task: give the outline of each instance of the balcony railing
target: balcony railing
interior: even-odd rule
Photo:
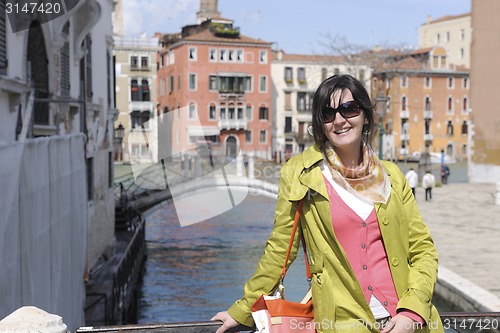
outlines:
[[[409,134],[401,134],[400,137],[401,141],[409,141],[410,139],[410,138]]]
[[[219,129],[224,130],[232,130],[230,129],[238,130],[242,130],[240,129],[246,130],[247,128],[247,123],[248,125],[247,119],[220,119],[219,122]]]
[[[433,112],[431,111],[424,111],[424,118],[427,119],[432,119],[433,117]]]
[[[83,327],[77,330],[76,333],[145,333],[149,332],[154,333],[173,333],[182,332],[213,333],[221,326],[220,322],[207,321],[209,322],[190,322],[162,324],[134,325],[113,326],[99,327]],[[444,327],[447,331],[463,333],[476,332],[500,333],[500,312],[487,312],[477,313],[455,312],[448,313],[441,313],[441,319]],[[230,332],[243,331],[252,331],[255,329],[245,326],[239,326],[227,331]]]
[[[424,134],[424,140],[427,141],[432,141],[433,139],[433,134]]]

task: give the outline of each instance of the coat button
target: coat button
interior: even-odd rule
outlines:
[[[363,267],[363,270],[367,270],[367,265],[363,265],[362,269]]]
[[[400,261],[396,258],[392,258],[391,262],[393,266],[398,266],[399,262]]]
[[[362,224],[363,229],[364,228],[365,228],[367,224],[364,222]]]
[[[367,248],[366,247],[366,244],[362,244],[361,247],[363,249]]]

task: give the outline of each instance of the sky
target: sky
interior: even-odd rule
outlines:
[[[221,17],[234,20],[234,26],[240,28],[240,33],[246,36],[274,43],[273,49],[280,49],[289,54],[323,54],[328,52],[324,45],[329,40],[328,35],[342,37],[350,44],[370,48],[376,45],[387,46],[418,48],[418,27],[427,21],[429,15],[434,19],[449,15],[457,15],[470,12],[472,0],[302,0],[218,0],[218,7]],[[179,32],[183,26],[196,23],[196,14],[199,10],[201,0],[124,0],[124,34],[131,37],[143,34],[152,37],[155,32],[168,33]]]

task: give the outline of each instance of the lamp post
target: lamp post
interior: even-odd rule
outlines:
[[[122,150],[123,152],[122,145],[122,144],[124,136],[124,128],[121,122],[115,130],[114,136],[115,140],[115,150],[117,150],[115,160],[117,160],[122,161],[123,159]]]
[[[383,118],[385,114],[386,110],[387,97],[381,94],[379,94],[376,98],[376,112],[378,116],[379,138],[379,157],[382,161],[383,157],[383,137],[384,133]]]

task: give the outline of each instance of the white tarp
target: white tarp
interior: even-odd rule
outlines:
[[[85,288],[83,277],[85,267],[87,212],[86,181],[86,172],[84,156],[84,135],[72,135],[70,136],[41,138],[8,144],[0,143],[0,185],[2,189],[2,199],[0,203],[0,235],[1,239],[0,272],[0,319],[24,305],[33,305],[47,312],[60,315],[71,331],[84,324],[84,314]]]

